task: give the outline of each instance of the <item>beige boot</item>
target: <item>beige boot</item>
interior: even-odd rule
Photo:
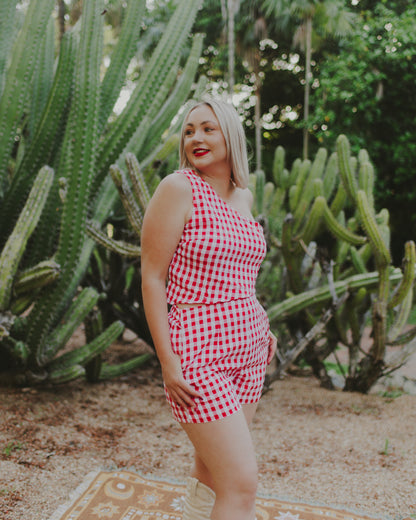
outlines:
[[[204,484],[199,481],[195,478],[189,477],[187,481],[185,500],[185,504],[183,514],[183,520],[209,520],[215,500],[215,495],[214,491]]]

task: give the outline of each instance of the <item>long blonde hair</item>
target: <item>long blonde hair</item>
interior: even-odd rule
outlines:
[[[186,156],[184,146],[184,130],[188,116],[193,110],[199,106],[206,105],[210,107],[218,120],[222,132],[224,137],[226,146],[228,159],[231,166],[232,178],[236,186],[243,188],[248,187],[249,177],[249,169],[247,153],[246,139],[243,127],[236,110],[231,104],[213,99],[209,99],[197,103],[190,108],[184,118],[181,131],[180,144],[180,168],[193,168]]]

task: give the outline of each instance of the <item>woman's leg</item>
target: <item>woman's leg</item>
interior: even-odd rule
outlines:
[[[195,450],[194,457],[194,463],[193,467],[191,471],[191,477],[198,479],[201,482],[212,489],[213,489],[213,481],[208,469]],[[242,405],[242,409],[247,423],[250,429],[250,427],[253,419],[257,409],[258,403],[251,404]]]
[[[254,413],[251,406],[244,411],[240,411],[224,419],[206,423],[191,424],[181,423],[194,446],[196,454],[194,476],[213,489],[216,495],[216,499],[211,518],[213,520],[254,520],[255,501],[257,486],[257,466],[251,436],[247,422]]]

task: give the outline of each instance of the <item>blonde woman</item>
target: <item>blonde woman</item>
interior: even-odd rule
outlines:
[[[270,331],[267,315],[255,297],[255,282],[266,248],[262,227],[251,216],[252,195],[247,187],[249,175],[245,135],[238,115],[231,104],[211,100],[194,105],[185,117],[182,129],[180,147],[181,170],[169,175],[161,181],[146,211],[142,232],[142,288],[146,316],[161,366],[166,396],[174,417],[182,426],[195,448],[194,466],[189,477],[184,520],[254,520],[257,483],[257,465],[249,428],[260,398],[266,367],[276,352],[276,339]]]

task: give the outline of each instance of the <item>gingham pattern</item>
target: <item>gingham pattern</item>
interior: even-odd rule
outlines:
[[[255,292],[255,283],[260,265],[266,253],[266,246],[262,226],[253,220],[244,217],[220,197],[210,185],[192,170],[182,170],[192,184],[193,200],[193,210],[191,218],[185,227],[179,244],[170,264],[167,297],[170,304],[187,303],[209,304],[253,296]]]
[[[253,297],[209,305],[203,305],[187,308],[172,307],[169,314],[169,324],[173,351],[180,356],[184,377],[203,397],[194,399],[195,407],[184,409],[176,404],[165,390],[167,399],[171,406],[173,415],[178,422],[193,423],[208,422],[224,418],[240,409],[242,404],[255,403],[260,399],[267,362],[269,339],[269,324],[267,315],[255,296]]]

